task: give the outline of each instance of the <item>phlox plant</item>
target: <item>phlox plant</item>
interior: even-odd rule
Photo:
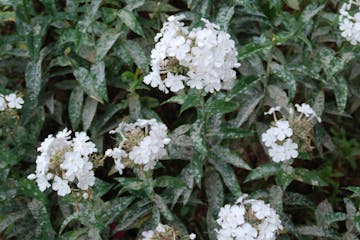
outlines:
[[[351,240],[360,239],[360,179],[359,175],[360,109],[360,0],[273,0],[269,1],[253,0],[212,1],[204,0],[91,0],[70,0],[12,1],[0,0],[0,239],[40,239],[183,240],[292,240],[316,240],[320,239]]]

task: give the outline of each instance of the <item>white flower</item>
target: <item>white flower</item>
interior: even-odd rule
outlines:
[[[86,156],[87,156],[93,153],[97,152],[97,150],[94,143],[90,141],[90,139],[85,132],[75,132],[75,138],[73,138],[73,141],[74,151],[79,152],[81,155]]]
[[[188,42],[186,40],[184,36],[176,36],[175,39],[172,40],[169,47],[167,51],[169,57],[170,56],[175,57],[180,61],[184,59],[186,55],[190,50],[190,46]]]
[[[276,122],[276,136],[277,140],[282,141],[287,137],[291,137],[293,133],[293,131],[290,127],[289,122],[284,120],[280,120]]]
[[[36,181],[36,182],[38,186],[40,191],[43,192],[49,187],[51,186],[49,182],[48,181],[45,176],[41,175],[39,176],[37,176]]]
[[[124,158],[128,157],[128,155],[125,151],[120,148],[113,148],[115,149],[110,149],[106,150],[105,155],[113,158],[114,160],[115,165],[115,169],[118,171],[120,175],[123,173],[123,169],[125,168],[125,165],[120,161]]]
[[[305,103],[300,104],[302,105],[296,104],[295,105],[295,106],[298,112],[304,114],[307,118],[308,116],[311,120],[311,118],[316,117],[316,119],[319,121],[317,122],[321,122],[321,120],[317,115],[314,110],[310,107],[311,106]]]
[[[24,103],[23,99],[21,97],[17,97],[15,93],[12,93],[6,96],[5,97],[5,98],[7,102],[8,107],[11,108],[20,109],[22,108],[22,104]]]
[[[154,235],[154,231],[150,230],[148,231],[143,231],[142,234],[142,240],[152,240],[152,238]]]
[[[73,181],[75,177],[75,174],[81,169],[84,164],[86,160],[82,158],[80,152],[66,152],[64,156],[64,160],[62,164],[60,165],[62,169],[66,171],[66,176],[68,180]]]
[[[290,160],[297,157],[298,155],[298,145],[291,140],[293,139],[287,139],[282,145],[276,144],[272,145],[268,152],[269,152],[269,156],[271,157],[274,162],[280,162]]]
[[[359,34],[360,26],[360,5],[355,0],[355,2],[351,0],[347,3],[344,3],[340,9],[339,12],[339,28],[341,32],[341,36],[343,37],[353,45],[356,45],[360,43],[360,32]],[[355,8],[357,12],[353,15],[349,12],[352,12],[353,4],[356,6]]]
[[[5,111],[3,110],[7,109],[7,103],[6,103],[4,95],[0,94],[0,111]]]
[[[271,115],[276,112],[279,112],[281,108],[280,106],[275,106],[277,107],[271,107],[268,111],[263,114],[265,115]]]
[[[221,229],[215,229],[218,240],[274,240],[278,231],[284,229],[279,218],[274,209],[271,208],[269,204],[265,204],[262,200],[257,200],[253,199],[245,200],[247,197],[246,193],[237,200],[235,205],[226,204],[222,209],[221,207],[217,221]]]
[[[68,184],[68,181],[61,178],[57,176],[55,176],[54,181],[52,185],[52,189],[56,191],[57,191],[59,196],[64,196],[70,193],[71,191],[71,190]]]
[[[178,17],[170,16],[163,26],[160,32],[156,35],[155,39],[156,43],[155,47],[151,52],[151,66],[152,70],[148,75],[144,77],[144,83],[158,88],[167,94],[169,91],[176,92],[182,89],[187,85],[191,88],[203,89],[207,92],[211,92],[218,91],[223,88],[228,89],[233,83],[236,78],[236,73],[233,69],[241,66],[237,61],[237,52],[235,46],[235,42],[231,39],[229,34],[219,30],[219,27],[205,19],[201,19],[205,22],[204,28],[195,28],[190,31],[180,20],[184,17]]]
[[[134,163],[138,165],[142,165],[145,172],[154,168],[158,160],[166,156],[167,152],[165,148],[165,145],[169,144],[170,140],[167,136],[167,127],[163,123],[159,123],[154,119],[147,120],[141,119],[132,124],[128,124],[120,123],[118,128],[114,130],[110,131],[110,133],[118,133],[122,135],[126,134],[131,135],[131,132],[137,129],[142,129],[148,134],[141,139],[139,139],[138,145],[134,146],[127,152],[122,148],[123,143],[129,140],[123,139],[123,142],[117,147],[113,149],[108,149],[105,154],[110,157],[114,158],[115,168],[119,171],[120,175],[125,166],[122,160],[126,158],[130,159]],[[133,139],[129,139],[132,141],[135,141]]]
[[[189,239],[192,240],[196,239],[196,234],[192,233],[189,235]]]
[[[53,190],[57,191],[59,196],[64,196],[72,192],[68,184],[75,183],[80,190],[87,190],[95,184],[95,178],[93,170],[93,165],[89,160],[89,155],[97,151],[94,144],[84,132],[75,132],[75,137],[71,140],[71,132],[65,128],[64,130],[58,132],[55,137],[51,134],[43,141],[38,149],[41,154],[37,156],[36,163],[36,169],[35,174],[30,174],[27,179],[36,180],[36,181],[40,191],[44,191],[52,185],[48,182],[53,179],[52,188]]]
[[[175,75],[169,72],[167,73],[167,77],[164,81],[165,86],[169,88],[171,92],[178,92],[178,91],[183,89],[184,87],[184,81],[185,83],[188,79],[188,78],[182,75]]]
[[[86,190],[90,188],[89,187],[94,185],[95,183],[95,179],[94,172],[91,170],[84,170],[77,173],[76,176],[78,180],[77,187],[82,190]],[[92,165],[89,161],[88,164],[91,164],[91,168],[92,166]]]
[[[269,147],[276,143],[277,137],[276,139],[277,133],[277,128],[273,127],[271,127],[265,132],[261,135],[261,138],[264,143],[266,147]]]
[[[159,224],[156,228],[156,232],[160,233],[164,233],[166,231],[164,225],[160,223]]]

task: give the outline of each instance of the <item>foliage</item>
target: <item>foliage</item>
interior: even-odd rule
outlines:
[[[359,58],[360,48],[352,45],[342,38],[338,29],[338,10],[343,2],[336,0],[274,0],[268,1],[252,0],[213,1],[207,0],[158,1],[148,0],[70,0],[54,1],[0,0],[0,94],[10,89],[24,94],[24,108],[12,115],[0,114],[0,239],[119,239],[119,233],[125,233],[124,239],[135,239],[145,230],[153,229],[162,221],[184,234],[197,233],[197,239],[216,239],[217,215],[222,205],[234,201],[244,192],[270,203],[280,216],[285,229],[277,239],[360,239],[360,226],[359,129],[360,117]],[[157,164],[153,171],[128,170],[121,176],[112,169],[113,163],[109,157],[99,164],[95,174],[97,179],[90,200],[85,200],[73,195],[60,197],[50,190],[41,193],[35,183],[25,178],[35,169],[36,149],[45,137],[66,127],[78,131],[86,131],[101,153],[112,146],[114,139],[107,133],[122,121],[133,122],[140,118],[149,119],[154,118],[165,123],[169,129],[170,144],[167,158]],[[232,89],[210,94],[194,89],[188,89],[177,94],[165,94],[144,84],[142,79],[149,71],[150,53],[154,43],[153,38],[169,15],[183,13],[192,27],[199,26],[202,16],[217,24],[235,40],[241,66],[238,70],[236,82]],[[271,162],[261,143],[261,136],[269,122],[263,114],[269,106],[294,104],[308,102],[322,119],[322,123],[314,126],[313,152],[301,153],[292,165]]]

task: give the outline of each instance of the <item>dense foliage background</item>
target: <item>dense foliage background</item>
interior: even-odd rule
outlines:
[[[267,201],[277,210],[285,229],[277,239],[359,239],[360,226],[360,176],[358,167],[360,163],[360,78],[359,46],[353,46],[341,37],[338,27],[338,10],[343,2],[335,0],[268,0],[224,0],[220,1],[206,0],[159,1],[145,0],[38,0],[0,0],[0,93],[16,92],[23,94],[25,103],[22,110],[13,114],[0,114],[0,239],[135,239],[138,233],[155,227],[160,220],[184,232],[195,232],[198,239],[216,239],[215,229],[218,211],[225,203],[233,203],[242,191]],[[98,148],[100,155],[114,143],[108,131],[116,127],[121,120],[134,121],[139,118],[155,118],[167,124],[171,140],[168,158],[160,162],[152,176],[142,179],[128,169],[121,177],[117,174],[109,175],[114,162],[110,158],[97,162],[96,181],[91,200],[82,200],[75,196],[59,197],[51,191],[40,192],[35,183],[26,178],[35,168],[36,149],[45,137],[66,127],[78,131],[86,131]],[[190,89],[179,94],[165,94],[142,83],[143,77],[149,70],[150,52],[154,45],[153,38],[169,15],[183,13],[187,22],[193,26],[198,26],[202,16],[219,25],[235,40],[241,65],[238,71],[236,85],[230,90],[202,96],[198,91]],[[272,105],[283,105],[308,102],[322,119],[322,123],[314,126],[313,152],[301,154],[290,167],[271,162],[264,150],[259,137],[271,120],[262,114]]]

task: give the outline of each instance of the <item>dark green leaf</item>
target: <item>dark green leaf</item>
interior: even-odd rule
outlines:
[[[251,171],[246,178],[244,182],[247,182],[259,179],[266,178],[270,176],[276,175],[280,170],[280,165],[276,163],[265,163],[267,164],[263,164],[256,168],[252,170]]]
[[[104,62],[99,62],[91,66],[90,71],[85,68],[81,67],[77,68],[79,69],[74,70],[74,74],[78,82],[79,82],[83,89],[89,96],[102,103],[104,99],[106,101],[108,100],[107,93],[105,75],[105,66]]]
[[[295,179],[298,181],[302,182],[315,186],[327,186],[327,183],[321,178],[317,172],[302,168],[296,168],[295,171]]]
[[[248,170],[251,170],[251,168],[246,161],[245,161],[235,152],[234,152],[227,148],[220,146],[215,146],[212,148],[213,154],[214,152],[215,157],[221,161],[223,161],[233,165],[236,167],[241,168]]]
[[[72,92],[69,99],[69,103],[68,108],[69,116],[72,127],[74,130],[77,129],[80,122],[82,109],[84,96],[83,95],[83,91],[80,87],[76,87]]]
[[[125,8],[124,8],[119,11],[118,15],[121,21],[128,27],[133,31],[138,34],[142,36],[144,36],[144,34],[141,26],[134,14],[132,12]]]
[[[233,169],[226,163],[220,160],[221,159],[216,159],[210,158],[209,161],[221,175],[224,182],[227,187],[231,192],[234,196],[238,197],[241,193],[241,191],[239,183]]]

